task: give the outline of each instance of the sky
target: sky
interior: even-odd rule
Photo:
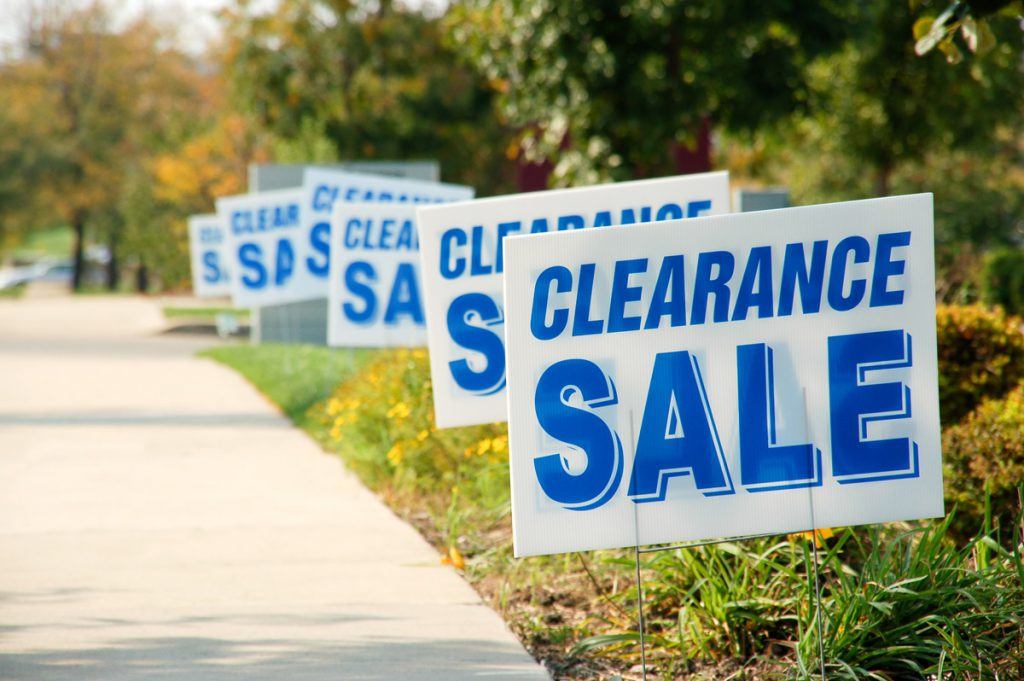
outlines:
[[[183,48],[193,53],[201,53],[207,44],[218,35],[218,26],[215,14],[218,9],[231,4],[232,0],[110,0],[107,6],[116,7],[115,16],[118,21],[126,22],[144,12],[150,12],[159,19],[170,22],[178,27]],[[29,7],[34,3],[47,2],[87,4],[88,0],[0,0],[0,48],[4,48],[16,42]],[[436,11],[447,6],[447,0],[405,0],[404,5],[413,8],[421,7],[430,8]],[[250,0],[250,9],[255,12],[265,11],[275,6],[277,0]]]
[[[215,14],[217,10],[229,4],[231,0],[120,0],[109,5],[116,8],[115,17],[118,22],[126,22],[144,12],[150,12],[160,19],[178,26],[183,48],[191,52],[200,53],[211,39],[216,37],[218,29]],[[7,46],[17,41],[21,25],[33,0],[1,0],[0,5],[0,45]],[[259,0],[251,5],[257,10],[273,7],[273,0]],[[57,0],[64,2],[75,0]]]

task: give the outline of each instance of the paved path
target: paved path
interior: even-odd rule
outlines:
[[[229,370],[192,355],[206,341],[161,335],[162,319],[155,303],[129,298],[82,297],[0,301],[0,679],[402,679],[547,678],[495,615],[453,570],[440,565],[437,554],[329,456],[288,423],[242,379]]]

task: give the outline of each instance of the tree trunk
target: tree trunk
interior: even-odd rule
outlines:
[[[120,279],[120,271],[118,257],[116,240],[112,238],[108,242],[109,257],[106,269],[106,287],[108,291],[116,291],[118,287]]]
[[[676,172],[680,174],[707,172],[712,169],[711,153],[712,149],[710,123],[708,117],[703,117],[696,135],[696,144],[692,147],[687,147],[673,142],[672,151]]]
[[[877,168],[875,178],[875,197],[881,197],[889,196],[891,192],[891,185],[892,165],[887,163]]]
[[[85,264],[84,257],[85,220],[83,215],[76,212],[72,217],[72,228],[74,233],[73,256],[73,269],[71,286],[72,292],[77,292],[81,290],[84,277],[84,268]]]
[[[139,293],[147,293],[149,286],[149,280],[148,269],[144,263],[140,263],[136,271],[136,291]]]

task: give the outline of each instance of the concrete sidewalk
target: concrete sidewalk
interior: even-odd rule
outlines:
[[[453,570],[440,565],[437,553],[346,472],[336,458],[324,454],[234,372],[193,355],[207,341],[160,334],[163,322],[156,303],[132,298],[82,297],[0,302],[0,679],[388,679],[547,678],[495,614]]]

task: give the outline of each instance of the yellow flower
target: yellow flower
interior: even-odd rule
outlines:
[[[477,455],[482,455],[490,451],[492,443],[490,439],[485,438],[478,443],[476,451]]]
[[[396,467],[401,463],[403,455],[401,443],[397,443],[387,452],[386,456],[391,464]]]
[[[456,547],[452,546],[448,550],[447,554],[441,556],[441,563],[445,565],[450,565],[457,569],[462,570],[465,566],[465,560],[461,553]]]
[[[417,436],[417,441],[422,442],[426,440],[429,436],[429,431],[427,430],[422,430]]]
[[[810,540],[813,538],[817,547],[820,548],[824,546],[824,540],[834,537],[834,531],[830,528],[823,528],[810,532],[801,532],[788,535],[789,539],[799,539]]]
[[[331,398],[327,404],[327,411],[328,415],[332,416],[336,415],[342,406],[340,401],[336,398]]]
[[[411,410],[407,404],[401,401],[394,404],[390,410],[386,414],[388,418],[402,419],[408,416],[411,412]]]
[[[506,435],[492,439],[491,446],[494,452],[498,453],[503,452],[506,450],[508,442],[508,436]]]

